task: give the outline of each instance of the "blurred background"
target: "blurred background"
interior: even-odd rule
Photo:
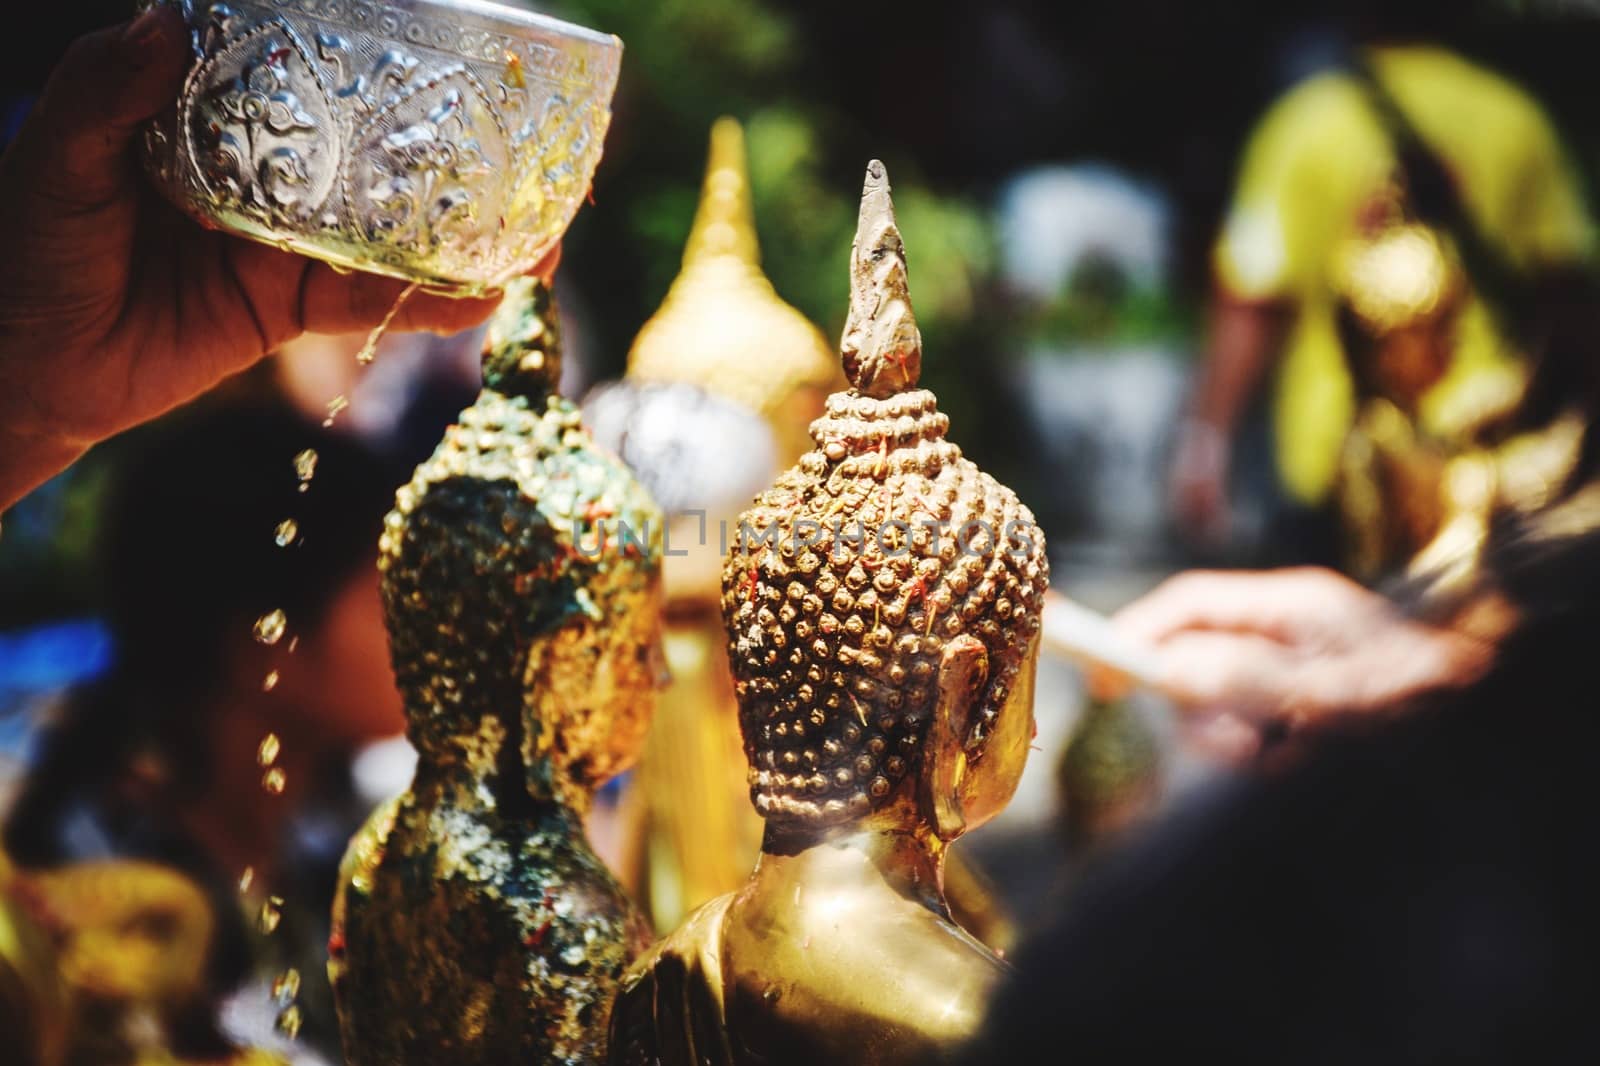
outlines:
[[[569,349],[568,394],[621,375],[631,343],[676,276],[701,190],[710,125],[725,114],[743,122],[763,267],[778,294],[836,340],[846,311],[846,267],[864,164],[876,156],[890,169],[925,351],[924,374],[965,453],[1019,493],[1046,528],[1058,591],[1109,612],[1183,566],[1328,561],[1368,579],[1391,573],[1430,539],[1439,522],[1378,558],[1352,549],[1348,444],[1376,397],[1431,433],[1427,407],[1406,400],[1450,375],[1475,313],[1450,304],[1441,364],[1408,394],[1349,366],[1319,365],[1308,323],[1327,313],[1327,350],[1380,363],[1389,339],[1325,265],[1345,231],[1373,237],[1420,218],[1469,292],[1476,285],[1473,233],[1531,276],[1547,266],[1589,271],[1589,203],[1600,156],[1592,67],[1600,48],[1600,4],[1572,0],[1197,4],[1166,0],[1074,5],[1028,0],[843,3],[836,0],[573,0],[533,7],[620,35],[628,47],[604,162],[566,242],[558,286]],[[238,708],[268,670],[254,645],[210,639],[224,629],[241,636],[275,598],[299,597],[290,619],[358,659],[383,638],[376,618],[340,598],[366,578],[386,499],[475,391],[476,337],[388,339],[364,376],[349,357],[361,338],[312,338],[201,403],[267,409],[252,439],[195,410],[103,446],[7,514],[0,544],[0,810],[35,777],[67,708],[128,663],[130,629],[170,634],[208,683],[202,693],[148,689],[144,702]],[[1076,670],[1047,661],[1041,683],[1039,752],[1011,813],[965,846],[1015,914],[1027,916],[1054,875],[1051,862],[1148,800],[1156,763],[1168,799],[1204,767],[1175,744],[1159,710],[1134,702],[1097,716]],[[309,885],[336,860],[353,814],[406,779],[404,746],[373,746],[400,726],[382,671],[356,677],[330,657],[300,683],[302,749],[327,762],[302,773],[332,780],[325,803],[300,802],[282,844]],[[1305,90],[1333,79],[1361,86],[1354,57],[1369,43],[1399,49],[1374,62],[1477,223],[1465,237],[1416,201],[1419,169],[1396,163],[1407,127],[1365,114],[1361,97]],[[9,134],[71,37],[123,17],[125,4],[96,1],[39,10],[49,42],[0,66]],[[80,783],[115,754],[97,732],[62,754]],[[1485,366],[1516,365],[1516,316],[1483,295],[1501,342]],[[315,444],[328,484],[298,495],[288,457]],[[293,512],[315,564],[278,552],[270,533]],[[141,743],[191,728],[194,718],[145,716]],[[71,833],[70,800],[33,796],[43,806]],[[351,405],[332,428],[321,427],[326,403],[345,394]],[[95,852],[35,842],[38,860]],[[314,890],[306,889],[307,943],[318,936]],[[1098,748],[1067,751],[1094,718]],[[1062,805],[1073,787],[1086,790],[1082,818]],[[1201,433],[1191,416],[1211,396],[1214,416]],[[229,868],[269,860],[238,848]],[[312,737],[315,722],[336,720],[336,737]],[[256,734],[254,719],[215,742]]]

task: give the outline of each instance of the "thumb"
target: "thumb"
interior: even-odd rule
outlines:
[[[53,199],[64,206],[90,208],[105,204],[128,189],[126,156],[140,123],[157,114],[174,100],[188,62],[187,29],[180,13],[161,3],[124,25],[92,33],[74,42],[57,66],[12,150],[35,179],[47,178]]]

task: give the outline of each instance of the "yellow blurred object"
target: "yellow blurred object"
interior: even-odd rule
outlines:
[[[838,360],[822,333],[798,311],[780,299],[759,267],[759,249],[751,204],[743,130],[735,119],[724,117],[713,125],[708,164],[699,207],[684,254],[682,269],[659,309],[638,334],[628,357],[627,377],[635,380],[691,383],[738,402],[766,417],[778,438],[781,462],[788,463],[810,447],[807,426],[817,417],[828,394],[843,384]]]
[[[1494,449],[1479,449],[1452,459],[1444,469],[1440,486],[1442,519],[1431,541],[1415,555],[1407,569],[1409,577],[1426,581],[1431,595],[1445,595],[1464,589],[1477,574],[1490,523],[1495,514],[1510,512],[1536,517],[1525,534],[1531,541],[1544,537],[1557,538],[1585,534],[1600,523],[1600,511],[1594,507],[1595,494],[1587,488],[1552,506],[1578,464],[1585,427],[1583,417],[1571,412],[1542,429],[1516,436]]]
[[[4,854],[0,852],[0,1042],[21,1066],[55,1066],[62,1062],[67,1043],[69,1022],[67,991],[60,978],[51,939],[34,906],[30,906],[30,889]]]
[[[1214,254],[1218,282],[1228,297],[1245,302],[1286,302],[1296,312],[1276,382],[1273,418],[1279,476],[1291,495],[1309,505],[1325,500],[1336,479],[1341,446],[1357,414],[1355,396],[1336,327],[1337,296],[1329,275],[1363,203],[1396,171],[1395,148],[1360,85],[1349,74],[1329,73],[1309,78],[1276,103],[1257,128],[1245,154],[1232,207]],[[1513,265],[1525,270],[1584,261],[1594,249],[1594,230],[1575,175],[1552,126],[1533,99],[1514,84],[1439,47],[1407,46],[1374,49],[1369,56],[1382,84],[1460,185],[1463,201],[1482,235],[1499,246]],[[1519,355],[1496,330],[1484,305],[1468,292],[1455,327],[1454,359],[1448,374],[1424,396],[1419,428],[1430,435],[1444,431],[1461,394],[1487,369],[1522,374]],[[1403,261],[1423,249],[1407,235],[1393,258]]]
[[[639,784],[646,810],[644,833],[646,895],[653,924],[659,930],[675,928],[695,907],[744,883],[759,851],[763,824],[749,803],[732,683],[720,634],[720,623],[714,605],[709,612],[686,616],[669,612],[664,635],[665,654],[673,681],[660,697],[652,731],[639,770]]]
[[[204,891],[186,876],[162,866],[126,860],[87,861],[45,871],[18,871],[0,854],[0,1036],[11,1060],[26,1066],[126,1062],[138,1066],[183,1066],[168,1047],[167,1020],[201,1002],[206,992],[206,969],[216,921]],[[284,1059],[260,1051],[240,1050],[225,1060],[231,1066],[283,1066]]]
[[[195,883],[175,871],[150,864],[127,861],[84,862],[32,875],[51,911],[67,930],[60,952],[61,974],[78,995],[105,1001],[164,1004],[180,1003],[200,995],[215,921],[205,894]]]
[[[1422,437],[1414,423],[1386,399],[1372,399],[1364,405],[1342,448],[1336,498],[1343,531],[1344,558],[1341,564],[1348,574],[1368,582],[1406,564],[1436,535],[1448,518],[1443,492],[1446,467],[1451,457],[1441,442]]]

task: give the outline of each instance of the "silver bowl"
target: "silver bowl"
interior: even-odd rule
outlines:
[[[192,30],[195,60],[175,107],[146,126],[143,145],[147,170],[166,196],[200,222],[348,268],[414,280],[441,291],[475,293],[495,288],[533,268],[562,236],[588,192],[607,131],[623,46],[620,39],[487,0],[155,0],[180,8]]]

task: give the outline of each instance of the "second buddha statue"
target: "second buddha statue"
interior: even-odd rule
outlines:
[[[380,545],[384,603],[394,665],[419,763],[411,789],[379,810],[352,843],[343,865],[330,956],[347,1060],[357,1066],[596,1062],[603,1058],[607,1016],[617,977],[651,933],[585,839],[582,821],[594,789],[625,768],[641,747],[659,681],[659,580],[661,518],[653,502],[618,460],[592,446],[575,406],[557,394],[558,358],[546,294],[535,282],[512,285],[490,328],[481,396],[397,496]]]
[[[722,605],[752,800],[766,824],[761,857],[747,885],[702,907],[628,972],[613,1010],[612,1063],[912,1063],[951,1048],[973,1032],[1005,964],[952,920],[942,887],[947,845],[1003,808],[1016,787],[1033,735],[1032,697],[1047,567],[1042,536],[1017,497],[961,456],[931,393],[917,388],[922,346],[909,301],[904,255],[883,166],[869,167],[852,263],[851,307],[842,347],[850,390],[833,395],[812,430],[814,447],[744,514],[723,574]]]

